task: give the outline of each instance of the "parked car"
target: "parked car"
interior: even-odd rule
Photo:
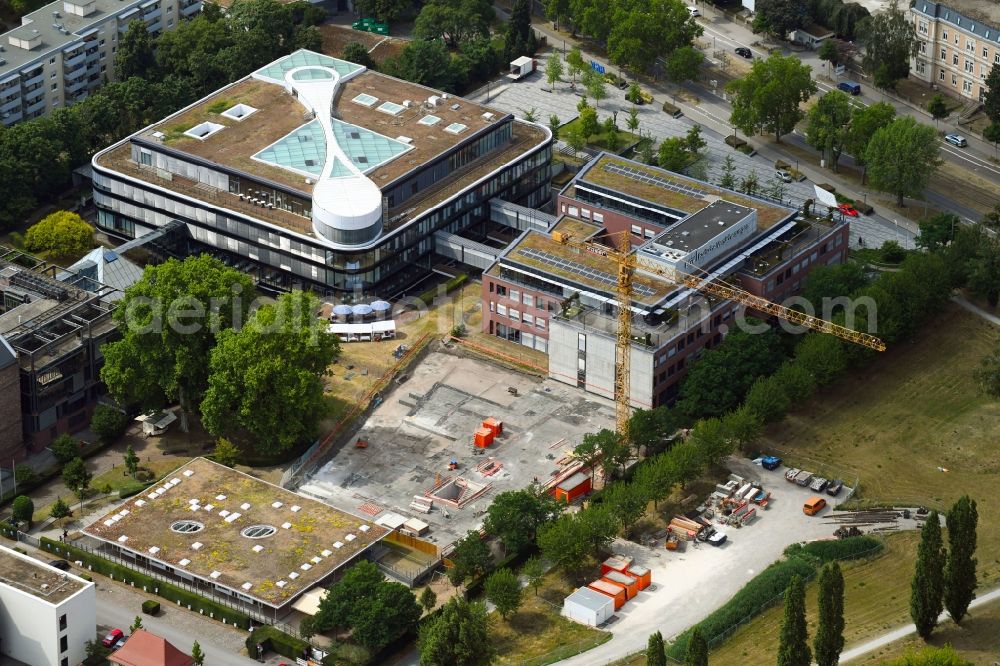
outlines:
[[[124,636],[124,632],[120,629],[116,628],[112,628],[102,641],[102,645],[105,647],[110,647],[115,644],[118,640]]]
[[[778,457],[772,456],[764,456],[761,461],[762,467],[768,470],[773,470],[779,467],[782,463],[782,459]]]
[[[944,137],[945,141],[955,146],[963,148],[968,146],[966,138],[960,135],[956,134],[949,134]]]
[[[775,177],[776,177],[786,183],[792,183],[793,179],[792,175],[786,170],[782,169],[775,170]]]
[[[858,83],[850,81],[846,81],[838,83],[838,89],[851,95],[859,95],[861,92],[861,87]]]
[[[843,481],[837,479],[830,482],[826,489],[827,495],[832,496],[837,496],[841,491],[843,487]]]
[[[111,646],[112,651],[116,651],[123,647],[128,639],[128,637],[123,635]]]
[[[803,506],[803,512],[807,515],[814,516],[827,506],[826,500],[821,497],[814,497],[807,499]]]
[[[795,482],[795,477],[802,471],[798,468],[791,468],[785,471],[785,476],[786,480],[790,482]]]
[[[697,8],[692,6],[688,6],[687,8],[691,17],[697,17],[701,16],[700,12]]]
[[[838,205],[838,210],[843,214],[850,217],[858,217],[859,215],[858,211],[851,205],[846,203],[842,203]]]
[[[810,485],[810,489],[816,492],[822,492],[828,487],[829,481],[822,477],[815,477]]]
[[[48,564],[51,566],[64,571],[70,571],[70,566],[69,562],[64,559],[57,559],[49,562]]]
[[[727,538],[727,533],[717,530],[712,534],[708,537],[707,542],[712,545],[717,547],[721,545],[726,542]]]
[[[750,49],[746,47],[738,47],[734,50],[736,54],[746,59],[752,59],[753,55]]]

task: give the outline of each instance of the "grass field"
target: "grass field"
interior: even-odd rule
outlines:
[[[1000,602],[995,601],[976,610],[958,626],[950,622],[942,624],[933,634],[930,644],[936,646],[951,645],[965,658],[977,666],[994,666],[1000,654],[1000,632],[996,631],[1000,623]],[[888,659],[895,658],[903,655],[909,650],[916,650],[925,645],[920,639],[914,636],[871,653],[867,659],[860,659],[851,663],[872,665],[884,663]]]
[[[1000,338],[1000,329],[952,305],[912,343],[897,344],[860,371],[856,371],[767,431],[763,448],[779,452],[789,464],[852,481],[860,477],[861,501],[930,506],[945,509],[962,494],[969,494],[980,502],[978,555],[980,585],[993,586],[1000,578],[1000,525],[984,511],[1000,479],[1000,453],[994,444],[1000,436],[1000,404],[981,395],[971,377],[971,371]],[[915,558],[916,533],[889,536],[887,554],[870,562],[846,566],[847,645],[908,622],[909,585]],[[710,656],[713,664],[772,662],[780,619],[780,607],[761,615]],[[809,586],[810,610],[815,606],[815,584]]]
[[[562,600],[576,588],[556,571],[546,576],[537,596],[531,587],[524,589],[524,602],[520,609],[506,620],[502,620],[497,614],[490,615],[490,638],[498,653],[496,665],[542,666],[592,648],[611,639],[611,634],[568,620],[560,615]]]

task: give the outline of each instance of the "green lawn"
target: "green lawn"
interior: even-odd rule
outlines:
[[[764,450],[780,452],[788,464],[851,481],[859,477],[861,502],[919,505],[945,509],[958,497],[967,493],[980,502],[978,555],[980,585],[991,586],[1000,581],[1000,523],[991,519],[987,507],[1000,481],[1000,451],[995,444],[1000,437],[1000,403],[981,395],[970,375],[982,356],[996,345],[1000,330],[952,305],[912,343],[897,343],[878,358],[806,404],[766,432]],[[847,591],[846,614],[848,645],[909,621],[908,608],[909,589],[915,555],[916,533],[889,537],[887,553],[874,561],[846,566]],[[774,641],[761,641],[762,636],[777,637],[781,608],[767,611],[712,654],[712,664],[772,662]],[[816,586],[808,586],[813,608]]]
[[[607,145],[606,134],[602,131],[587,138],[587,144],[591,147],[612,152],[617,152],[640,141],[641,137],[626,130],[619,124],[619,144],[614,151],[610,151]],[[565,137],[567,132],[579,125],[579,117],[559,127],[560,137]],[[604,118],[600,116],[600,111],[598,108],[599,115],[599,119],[602,123]]]

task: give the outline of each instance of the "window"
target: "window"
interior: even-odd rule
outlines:
[[[985,60],[989,58],[989,52],[987,48],[983,46],[982,52],[982,56]]]
[[[953,86],[957,86],[957,75],[953,74],[952,73],[951,80]]]
[[[923,61],[919,60],[916,63],[916,69],[917,73],[922,74],[926,73],[925,72],[925,64]]]
[[[650,239],[654,237],[655,233],[654,231],[650,229],[646,229],[644,232],[644,236],[646,239]]]
[[[526,312],[526,313],[523,314],[523,320],[525,324],[532,325],[534,324],[534,316]]]
[[[68,651],[68,636],[62,636],[60,639],[60,653]]]
[[[507,314],[507,308],[504,304],[500,303],[497,303],[496,309],[498,315],[506,316]]]
[[[964,62],[964,67],[966,72],[973,72],[973,62],[970,60],[966,59]]]
[[[523,304],[528,307],[534,307],[534,298],[531,294],[525,293],[523,296]]]
[[[994,64],[1000,64],[1000,51],[999,51],[994,54]]]
[[[578,351],[585,352],[586,350],[586,334],[578,334]]]
[[[921,19],[918,23],[918,33],[927,35],[928,27],[927,21]]]
[[[66,614],[62,614],[59,619],[59,631],[67,629],[68,623]]]
[[[638,225],[631,225],[631,233],[635,235],[640,236],[642,235],[642,227]]]
[[[966,43],[966,50],[970,52],[974,52],[974,47],[975,45],[973,40],[967,38]]]
[[[600,223],[603,223],[604,217],[603,219],[603,214],[598,213],[594,212],[596,213],[593,213],[593,221]]]
[[[546,327],[546,320],[540,317],[536,319],[535,323],[537,328],[544,330]]]
[[[495,312],[495,303],[492,301],[490,301],[489,304],[489,311],[492,312],[490,313]]]
[[[591,219],[591,212],[589,209],[581,208],[581,216],[585,219]]]
[[[516,321],[520,321],[520,314],[519,310],[510,307],[509,312],[509,316],[512,320]]]
[[[958,64],[958,57],[957,53],[954,53],[952,57],[952,65],[957,66]]]
[[[940,55],[941,60],[944,61],[946,60],[946,50],[945,48],[941,48]]]
[[[63,657],[60,662],[60,666],[69,666],[69,664],[68,657]]]
[[[963,92],[967,93],[971,93],[972,91],[972,85],[971,81],[965,80],[963,80]]]
[[[947,30],[943,30],[941,34],[942,40],[947,40],[948,38],[948,34]]]
[[[570,206],[568,210],[568,215],[572,216],[573,217],[577,217],[579,216],[579,212],[578,208],[574,206]]]
[[[51,90],[57,90],[58,86],[58,83],[52,83],[51,86]]]
[[[919,53],[925,55],[926,55],[926,42],[920,41],[919,44]]]
[[[509,296],[511,300],[516,301],[520,301],[520,294],[519,290],[510,289]]]
[[[507,290],[506,286],[501,285],[497,285],[496,288],[496,293],[501,296],[506,296],[507,292]]]
[[[939,80],[944,81],[945,79],[945,72],[942,68],[939,72]]]

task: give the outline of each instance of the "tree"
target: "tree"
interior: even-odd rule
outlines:
[[[818,312],[822,312],[824,316],[830,316],[825,310],[827,299],[850,296],[868,284],[868,280],[861,264],[851,262],[827,266],[818,266],[812,269],[803,284],[801,295],[808,300]]]
[[[486,573],[492,565],[492,557],[487,546],[477,531],[469,531],[467,535],[455,543],[454,549],[450,557],[454,566],[447,572],[450,582],[457,587],[461,585],[468,579],[477,577]]]
[[[89,488],[93,476],[91,472],[87,470],[86,465],[81,458],[77,457],[65,464],[62,470],[62,478],[68,489],[76,494],[79,498],[82,506],[86,493]]]
[[[379,650],[417,626],[421,613],[415,597],[408,587],[400,583],[381,581],[377,587],[374,594],[357,600],[349,618],[352,638],[361,645],[373,651]]]
[[[196,666],[203,666],[205,659],[205,655],[198,641],[196,639],[192,645],[191,656],[193,661]]]
[[[849,127],[854,110],[853,104],[847,94],[837,89],[824,94],[807,114],[808,125],[806,131],[806,139],[810,145],[820,151],[823,156],[830,160],[832,171],[837,172],[839,159],[845,147]]]
[[[568,146],[576,153],[583,149],[587,142],[587,138],[578,124],[570,127],[561,133]]]
[[[750,453],[763,433],[763,420],[753,410],[746,406],[742,406],[725,414],[720,420],[724,439],[733,447],[737,448],[746,453]],[[781,375],[783,369],[791,366],[787,361],[776,374]],[[783,375],[778,381],[783,381],[789,379]]]
[[[833,336],[816,332],[810,332],[798,344],[795,351],[796,363],[809,372],[819,386],[829,385],[847,366],[847,360],[842,342]]]
[[[732,190],[736,187],[735,174],[735,163],[731,156],[727,155],[723,163],[722,170],[722,174],[719,183],[720,187]]]
[[[918,224],[919,234],[914,241],[916,245],[932,252],[944,247],[953,239],[955,228],[961,226],[961,219],[953,213],[940,213],[921,219]]]
[[[685,135],[684,139],[686,148],[693,157],[698,157],[707,144],[705,140],[701,138],[701,126],[695,123]]]
[[[733,452],[734,445],[720,418],[714,417],[698,421],[691,430],[688,441],[697,450],[700,463],[705,466],[712,466],[720,463]]]
[[[560,22],[569,23],[571,14],[571,0],[545,0],[544,5],[545,15],[554,22],[554,27],[558,29]]]
[[[650,635],[648,639],[646,653],[646,666],[666,666],[667,663],[666,658],[664,641],[661,633],[658,631]]]
[[[142,620],[141,616],[137,615],[134,619],[133,623],[130,625],[129,630],[130,633],[134,633],[138,630],[143,628]]]
[[[607,429],[603,429],[597,433],[589,433],[585,434],[580,444],[575,447],[573,453],[575,457],[581,460],[585,469],[590,469],[593,480],[593,472],[604,454],[605,449],[614,447],[617,441],[617,435],[613,432]]]
[[[688,641],[685,654],[685,666],[708,666],[708,645],[697,624],[693,629]]]
[[[421,666],[489,666],[495,657],[495,648],[488,631],[488,619],[485,607],[480,603],[471,603],[460,597],[453,597],[441,610],[437,617],[421,626],[418,641]]]
[[[64,433],[55,438],[49,445],[49,449],[61,464],[65,464],[79,456],[79,443],[70,434]]]
[[[56,520],[69,516],[71,513],[70,507],[63,501],[61,497],[57,497],[50,510],[50,517]]]
[[[587,70],[587,66],[584,60],[579,46],[573,46],[566,56],[568,74],[572,77],[574,85],[576,82],[576,78],[581,75]]]
[[[974,556],[977,545],[977,533],[978,515],[976,502],[966,495],[957,500],[948,513],[946,519],[948,534],[949,548],[944,576],[944,605],[952,619],[959,625],[965,616],[971,602],[974,598],[977,585],[976,567],[978,562]]]
[[[355,0],[353,4],[354,10],[363,16],[368,16],[373,17],[382,22],[392,22],[404,17],[412,10],[413,4],[411,0]]]
[[[38,474],[35,471],[30,465],[24,464],[20,464],[15,467],[14,476],[15,483],[23,484],[21,486],[32,487],[38,484],[39,480]]]
[[[522,602],[522,592],[520,583],[514,573],[510,569],[501,568],[491,574],[485,581],[484,588],[487,599],[495,605],[502,618],[506,619],[519,608]]]
[[[125,34],[120,37],[115,58],[115,68],[116,78],[121,82],[133,77],[146,78],[156,78],[149,75],[155,73],[156,63],[153,40],[144,21],[134,19],[129,22]]]
[[[826,39],[821,44],[817,51],[817,55],[821,60],[826,61],[833,65],[838,64],[840,55],[836,40],[830,39]]]
[[[782,40],[786,39],[790,32],[804,26],[809,20],[808,12],[805,3],[798,0],[762,0],[756,6],[756,12],[753,23],[753,32],[764,32]]]
[[[684,139],[680,137],[668,137],[661,142],[657,154],[657,164],[662,168],[677,172],[681,171],[687,165],[690,160],[690,155],[686,147]]]
[[[536,107],[532,107],[526,110],[522,110],[523,115],[523,119],[528,122],[537,122],[537,116],[538,112]]]
[[[32,524],[32,519],[34,512],[34,504],[30,497],[23,495],[19,495],[12,501],[12,514],[13,520],[19,523],[23,522],[27,524],[27,528],[30,529]]]
[[[993,124],[1000,123],[1000,66],[994,64],[991,68],[990,72],[983,86],[987,89],[983,101],[983,111]]]
[[[521,56],[532,55],[536,49],[536,38],[531,25],[529,0],[514,0],[504,38],[504,61],[509,62]]]
[[[696,79],[701,65],[704,60],[704,53],[688,44],[677,49],[667,57],[665,70],[668,77],[676,83],[680,83]]]
[[[85,644],[85,652],[88,662],[93,663],[100,663],[105,660],[107,656],[111,654],[111,649],[103,646],[101,642],[97,640],[88,640]]]
[[[1000,122],[992,122],[983,132],[984,139],[994,144],[995,150],[995,157],[997,156],[998,144],[1000,144]],[[998,69],[995,66],[994,69]]]
[[[844,643],[844,609],[844,580],[838,562],[832,562],[823,566],[819,579],[818,610],[818,624],[814,641],[814,650],[817,666],[837,666]]]
[[[945,553],[942,540],[940,523],[937,511],[931,510],[921,531],[921,540],[918,547],[915,573],[912,582],[910,609],[911,616],[914,621],[918,635],[927,641],[937,624],[939,616],[943,608]]]
[[[632,483],[618,482],[606,486],[602,494],[603,503],[620,525],[623,533],[627,535],[629,530],[644,514],[647,502],[644,490],[639,484],[633,481]]]
[[[428,585],[423,589],[419,598],[419,603],[424,610],[428,613],[434,608],[437,602],[437,596],[431,587]]]
[[[346,44],[340,56],[344,60],[358,64],[370,69],[375,69],[375,63],[371,57],[367,48],[359,42],[353,41]]]
[[[590,553],[591,527],[582,517],[569,514],[562,514],[554,521],[543,526],[539,531],[538,544],[546,560],[568,572],[578,570]]]
[[[104,346],[105,361],[100,374],[111,395],[121,404],[136,405],[144,409],[160,408],[171,399],[180,402],[182,430],[187,431],[187,415],[199,407],[208,385],[211,352],[216,343],[217,333],[245,320],[254,288],[251,278],[206,255],[199,255],[147,267],[140,281],[128,288],[113,316],[123,334],[122,339]]]
[[[888,8],[870,17],[862,25],[860,39],[865,46],[865,53],[861,63],[865,70],[874,74],[874,82],[877,87],[885,89],[893,89],[897,81],[908,76],[910,59],[916,55],[919,47],[913,26],[906,14],[894,1]]]
[[[911,116],[897,118],[874,133],[866,149],[865,158],[873,188],[896,195],[898,206],[904,207],[904,196],[916,197],[922,195],[924,189],[940,163],[937,136],[933,128],[917,123]]]
[[[881,102],[867,106],[855,109],[847,134],[845,148],[848,153],[854,157],[856,163],[864,167],[862,183],[867,175],[867,165],[865,154],[871,139],[878,130],[892,122],[896,113],[893,106],[885,102]]]
[[[91,418],[90,429],[104,443],[111,443],[123,434],[129,423],[129,417],[117,409],[99,403],[95,409]]]
[[[657,57],[663,55],[669,60],[673,54],[691,45],[694,38],[702,34],[703,30],[690,14],[682,3],[669,0],[616,0],[605,11],[610,21],[605,41],[609,56],[614,64],[640,72],[645,71],[653,65]],[[696,52],[688,57],[701,55]]]
[[[361,560],[346,570],[342,578],[330,587],[320,601],[319,608],[315,616],[315,627],[319,632],[335,628],[346,628],[350,626],[351,615],[358,600],[374,596],[380,584],[385,582],[384,577],[373,562]]]
[[[992,352],[981,359],[980,364],[973,372],[973,377],[980,386],[981,390],[986,394],[994,398],[1000,398],[1000,346]]]
[[[232,435],[245,432],[251,436],[258,452],[278,453],[315,436],[325,409],[323,376],[341,351],[336,336],[327,332],[327,322],[318,317],[319,299],[310,292],[296,291],[279,297],[276,304],[259,307],[242,329],[221,331],[210,358],[211,373],[201,408],[203,425],[214,435]]]
[[[538,557],[532,557],[527,560],[522,567],[521,573],[526,577],[528,583],[534,590],[536,597],[538,593],[538,589],[543,581],[545,573],[545,568],[543,563]]]
[[[557,114],[551,114],[549,120],[549,128],[552,134],[554,140],[559,139],[559,130],[561,125],[561,121]]]
[[[381,69],[386,73],[411,82],[452,93],[456,92],[467,74],[461,65],[468,62],[460,58],[453,59],[443,41],[439,40],[411,40],[399,55],[384,62]]]
[[[463,41],[479,37],[489,37],[489,28],[495,19],[495,15],[491,5],[487,0],[429,0],[420,11],[413,26],[413,36],[419,39],[429,40],[441,38],[451,48],[458,48]]]
[[[140,460],[131,444],[129,444],[126,449],[124,456],[124,465],[129,475],[134,479],[139,465]]]
[[[67,211],[58,211],[50,214],[37,223],[28,228],[24,241],[25,249],[34,252],[49,253],[58,258],[75,258],[93,247],[93,228],[77,214]]]
[[[627,129],[631,132],[635,133],[638,131],[640,124],[637,107],[633,104],[629,109],[626,124]]]
[[[727,86],[727,91],[733,95],[731,122],[746,134],[751,135],[763,132],[774,133],[776,142],[780,142],[781,136],[791,131],[804,115],[799,106],[816,91],[816,86],[811,77],[811,69],[795,56],[783,56],[775,54],[764,60],[755,61],[746,77],[732,81]]]
[[[583,75],[582,80],[588,94],[595,102],[595,108],[599,107],[599,102],[607,97],[606,83],[603,76],[592,69],[586,69]]]
[[[597,113],[595,108],[586,105],[580,111],[578,122],[582,135],[588,139],[598,133],[600,128],[597,117]]]
[[[535,541],[538,528],[558,514],[558,506],[554,498],[540,489],[536,484],[526,489],[503,492],[496,496],[488,510],[484,526],[487,532],[499,537],[508,553],[520,552]]]
[[[772,329],[760,335],[734,329],[718,346],[704,352],[693,365],[681,385],[677,409],[683,414],[693,419],[724,414],[741,403],[752,385],[758,378],[770,372],[784,360],[780,340]]]
[[[561,58],[558,52],[553,52],[546,61],[546,78],[551,90],[554,90],[554,84],[559,80],[563,73],[563,67]]]
[[[784,614],[779,641],[777,660],[778,666],[811,666],[811,652],[807,642],[807,628],[805,616],[805,607],[804,590],[801,578],[793,575],[785,592],[784,605]]]
[[[945,118],[950,113],[944,98],[940,93],[936,93],[927,104],[927,111],[931,114],[935,121]]]

